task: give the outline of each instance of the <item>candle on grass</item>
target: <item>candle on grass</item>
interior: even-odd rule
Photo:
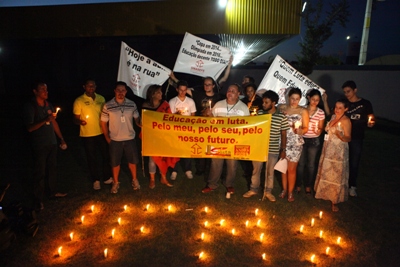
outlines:
[[[234,227],[231,231],[232,235],[235,235],[235,230]]]
[[[201,240],[204,240],[204,237],[205,235],[203,231],[201,234]]]
[[[246,227],[248,227],[249,223],[248,219],[245,223]]]
[[[304,225],[301,225],[300,228],[299,232],[302,233],[304,228]]]
[[[323,212],[321,210],[319,213],[319,219],[322,219]]]
[[[171,211],[172,207],[170,204],[168,207],[168,211]]]
[[[151,204],[147,204],[146,207],[146,211],[149,211],[150,205]]]
[[[72,231],[69,236],[70,236],[70,239],[72,242],[74,234]]]
[[[225,221],[223,218],[221,221],[220,219],[220,226],[224,226],[223,225]]]
[[[313,264],[315,259],[315,254],[313,254],[310,259]]]
[[[341,242],[341,237],[338,237],[337,240],[337,244],[340,244]]]
[[[144,234],[144,226],[141,226],[140,230],[142,234],[143,232]]]
[[[319,238],[322,238],[323,234],[323,231],[321,230],[320,229]]]
[[[128,210],[127,209],[127,205],[124,205],[124,211]]]
[[[205,213],[208,213],[208,207],[205,207],[204,209]]]
[[[265,260],[266,260],[266,253],[263,253],[262,255],[262,259]]]
[[[115,229],[116,228],[112,229],[111,233],[111,237],[114,238],[115,233]]]
[[[264,233],[261,233],[260,236],[260,242],[262,242],[264,238]]]
[[[121,218],[119,216],[118,220],[118,224],[121,225]]]
[[[107,247],[104,251],[104,258],[107,258],[108,254],[108,250]]]
[[[58,256],[61,257],[62,253],[62,247],[61,245],[58,249]]]
[[[260,226],[261,222],[261,220],[260,218],[257,222],[257,226]]]
[[[208,221],[205,221],[204,224],[205,227],[209,226],[208,225]]]
[[[327,256],[329,254],[330,248],[331,247],[327,247],[325,253]]]
[[[311,220],[311,228],[312,226],[313,228],[314,224],[315,221],[313,217]]]
[[[92,205],[91,207],[91,211],[93,214],[94,210],[94,205]]]
[[[203,259],[204,257],[204,252],[200,252],[199,257],[199,259]]]
[[[81,216],[81,222],[83,225],[84,221],[85,216]]]
[[[259,215],[258,214],[258,211],[260,210],[256,209],[255,210],[255,216]]]

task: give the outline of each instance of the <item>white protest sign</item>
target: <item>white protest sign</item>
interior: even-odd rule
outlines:
[[[186,73],[203,77],[209,76],[214,78],[215,81],[227,66],[231,57],[231,53],[229,49],[216,44],[188,33],[186,33],[181,46],[173,71],[178,72]]]
[[[127,84],[132,90],[135,95],[145,98],[146,96],[146,91],[149,85],[154,84],[162,85],[169,77],[171,70],[167,68],[153,60],[143,55],[131,48],[125,43],[121,41],[121,46],[119,67],[117,80],[126,82]]]
[[[322,94],[326,91],[306,76],[299,72],[281,57],[277,55],[268,70],[260,84],[256,93],[260,95],[267,90],[271,90],[276,92],[279,96],[279,104],[286,103],[286,89],[289,87],[298,87],[302,92],[303,96],[300,101],[299,105],[306,105],[307,101],[305,96],[309,89],[318,89]]]

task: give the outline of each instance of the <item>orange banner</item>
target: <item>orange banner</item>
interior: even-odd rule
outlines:
[[[142,152],[144,156],[157,156],[191,158],[219,158],[266,161],[268,157],[269,138],[270,132],[271,118],[270,114],[256,116],[236,117],[202,117],[186,116],[143,110],[142,115]]]

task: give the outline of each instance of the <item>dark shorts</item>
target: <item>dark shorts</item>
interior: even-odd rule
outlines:
[[[111,167],[115,167],[120,165],[123,154],[125,154],[126,160],[127,158],[128,163],[134,164],[138,164],[139,162],[138,154],[137,149],[136,142],[133,138],[132,140],[120,141],[113,141],[112,139],[109,145],[110,155]]]

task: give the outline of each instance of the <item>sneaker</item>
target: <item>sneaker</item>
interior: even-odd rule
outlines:
[[[170,179],[172,180],[176,180],[177,175],[177,171],[176,173],[175,171],[171,173]]]
[[[227,192],[231,193],[229,194],[234,194],[234,187],[227,187],[226,190],[227,188]]]
[[[96,190],[100,190],[101,189],[100,182],[101,181],[95,181],[93,184],[93,189]]]
[[[266,198],[270,201],[273,202],[277,201],[276,200],[275,196],[271,193],[269,192],[265,192],[264,194],[264,198]]]
[[[357,190],[357,188],[353,186],[352,185],[349,189],[349,195],[353,197],[357,197],[356,188]]]
[[[115,183],[113,182],[111,190],[111,193],[116,194],[118,192],[119,186],[119,182]]]
[[[133,178],[132,183],[133,190],[139,190],[140,189],[140,185],[138,179],[134,179]]]
[[[112,184],[113,183],[113,179],[111,176],[109,179],[104,181],[104,184]]]
[[[188,170],[190,171],[186,171],[186,173],[185,173],[187,178],[189,179],[193,179],[193,176],[192,171]]]
[[[243,193],[243,197],[248,198],[253,197],[251,196],[257,195],[257,193],[251,190],[250,190],[244,194]]]
[[[215,190],[216,189],[209,188],[211,187],[206,186],[206,187],[202,189],[202,193],[209,193]]]

